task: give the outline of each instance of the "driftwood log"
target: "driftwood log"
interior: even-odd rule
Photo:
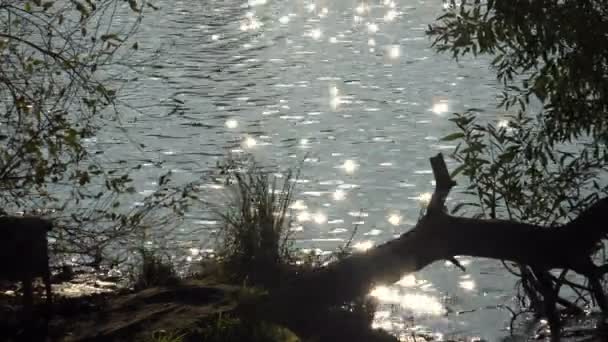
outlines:
[[[311,273],[276,291],[263,308],[266,316],[287,326],[297,333],[312,328],[305,323],[312,318],[297,316],[301,312],[310,312],[333,305],[342,305],[367,294],[375,285],[395,283],[405,274],[417,271],[439,260],[449,260],[459,265],[454,256],[481,257],[509,261],[528,266],[542,274],[554,269],[567,269],[572,270],[587,278],[593,295],[604,313],[608,312],[607,302],[600,281],[604,270],[593,263],[591,254],[608,231],[608,199],[604,198],[582,213],[578,218],[560,227],[548,228],[505,220],[475,219],[451,216],[445,211],[445,200],[455,183],[450,177],[442,154],[429,158],[437,185],[425,214],[414,228],[397,238],[362,253],[358,253]],[[554,340],[559,338],[559,331],[553,334]],[[559,319],[550,312],[550,320]]]

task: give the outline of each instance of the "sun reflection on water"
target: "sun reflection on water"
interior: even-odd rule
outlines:
[[[370,6],[366,4],[362,3],[355,8],[355,12],[360,15],[362,15],[367,12],[369,12]]]
[[[249,5],[253,7],[257,6],[264,5],[267,3],[267,0],[249,0],[248,3]]]
[[[372,33],[377,33],[379,29],[378,25],[375,23],[368,23],[367,26],[369,32]]]
[[[247,12],[244,19],[242,21],[240,27],[241,31],[253,31],[258,29],[261,28],[263,24],[256,18],[254,13],[252,12]]]
[[[346,197],[346,192],[340,189],[338,189],[332,194],[332,198],[336,201],[340,201],[345,199]]]
[[[237,127],[238,125],[238,121],[235,119],[228,119],[227,121],[226,119],[225,126],[228,128],[233,129]]]
[[[402,293],[398,289],[385,286],[379,286],[370,291],[370,296],[377,298],[380,302],[388,304],[397,304],[404,308],[412,311],[416,315],[421,315],[438,316],[443,315],[446,311],[445,307],[440,302],[437,298],[426,294],[412,293]]]
[[[515,128],[510,125],[510,121],[506,119],[501,119],[496,123],[496,127],[500,129],[504,129],[508,132],[506,133],[512,133]]]
[[[294,201],[292,205],[291,203],[290,209],[299,210],[304,210],[308,208],[304,201],[299,199],[299,200]]]
[[[434,99],[433,97],[432,111],[436,114],[440,115],[445,113],[449,111],[449,107],[448,100],[446,97],[435,97]]]
[[[393,21],[397,16],[398,15],[397,11],[396,11],[392,9],[388,10],[383,19],[387,22]]]
[[[321,38],[322,34],[322,32],[320,28],[315,28],[310,31],[309,36],[316,40],[319,40]]]
[[[341,97],[333,97],[331,98],[330,99],[330,106],[332,109],[333,110],[337,110],[340,105],[342,102],[343,101],[339,98]]]
[[[313,221],[318,224],[323,224],[327,222],[327,217],[324,213],[320,212],[316,212],[312,217]]]
[[[387,219],[390,224],[396,226],[400,224],[401,222],[402,217],[398,214],[394,213],[392,214],[390,214]]]
[[[459,282],[459,287],[463,289],[469,291],[474,291],[476,287],[476,283],[473,279],[472,281],[470,274],[466,274],[462,276],[461,275],[461,279]]]
[[[463,280],[459,282],[459,285],[462,289],[470,291],[474,290],[476,286],[475,281],[471,280]]]
[[[307,211],[300,211],[296,216],[297,221],[300,222],[306,222],[311,220],[311,214]]]
[[[457,8],[457,7],[461,6],[462,1],[460,0],[443,0],[443,2],[442,6],[444,10],[453,9]]]
[[[252,148],[256,146],[257,145],[257,141],[252,137],[246,137],[243,142],[243,144],[242,144],[244,148]]]
[[[413,274],[408,274],[404,276],[396,283],[396,284],[403,287],[413,287],[417,285],[417,281],[415,275]]]
[[[290,231],[295,232],[302,232],[304,230],[303,226],[299,225],[295,225],[290,227]]]
[[[392,45],[388,47],[388,57],[391,59],[396,59],[400,57],[401,55],[401,50],[399,45]]]
[[[370,240],[365,240],[367,241],[362,241],[358,242],[353,245],[353,249],[354,249],[359,252],[364,252],[370,249],[374,246],[374,242]]]
[[[417,198],[421,205],[421,206],[426,207],[430,202],[432,197],[432,193],[430,192],[424,192],[426,193],[421,193]]]
[[[346,160],[341,167],[342,168],[344,169],[347,174],[353,174],[356,170],[358,168],[358,164],[354,161],[349,159],[350,160]]]
[[[331,85],[329,91],[331,97],[335,97],[339,96],[339,90],[336,85]]]
[[[382,234],[382,230],[377,229],[373,229],[363,235],[368,236],[377,236]]]

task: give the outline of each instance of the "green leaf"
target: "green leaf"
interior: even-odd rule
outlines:
[[[150,7],[154,10],[158,10],[161,9],[157,6],[156,6],[148,1],[146,1],[146,5],[149,7]]]
[[[88,9],[87,9],[85,5],[77,1],[73,0],[72,1],[75,5],[77,10],[80,12],[81,16],[81,21],[82,21],[88,17],[89,17],[90,13]]]
[[[137,1],[135,0],[128,0],[129,5],[132,10],[139,13],[141,11],[137,6]]]
[[[462,164],[459,166],[454,170],[452,172],[450,175],[450,178],[454,178],[464,170],[465,170],[468,165],[466,164]]]
[[[453,133],[449,135],[442,138],[441,141],[452,141],[458,139],[464,138],[465,136],[465,134],[461,132],[456,132],[458,133]]]
[[[89,173],[85,171],[80,174],[79,180],[79,184],[82,186],[90,182],[90,178]]]
[[[117,34],[113,33],[111,34],[105,34],[100,37],[101,40],[105,42],[105,41],[110,40],[115,40],[120,42],[124,41],[123,40],[119,38]]]
[[[64,139],[67,144],[72,147],[79,147],[79,139],[78,132],[75,130],[71,128],[69,129],[68,129]]]

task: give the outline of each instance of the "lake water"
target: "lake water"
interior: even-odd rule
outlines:
[[[123,124],[129,137],[144,146],[139,150],[123,135],[107,129],[96,139],[111,160],[125,159],[145,166],[133,176],[142,195],[154,189],[158,175],[170,168],[186,180],[212,167],[228,153],[250,153],[265,164],[285,168],[297,165],[303,160],[301,181],[298,187],[298,218],[301,224],[296,235],[299,245],[326,253],[345,243],[356,224],[358,228],[354,246],[363,250],[413,228],[425,194],[433,190],[429,158],[439,152],[447,154],[455,147],[438,139],[456,129],[448,120],[450,113],[472,107],[485,109],[486,119],[500,120],[495,108],[498,85],[486,59],[452,61],[448,55],[436,55],[424,31],[444,10],[440,0],[249,0],[191,0],[166,2],[159,11],[148,13],[138,34],[140,51],[134,57],[143,63],[122,91],[123,100],[133,108],[123,108]],[[466,274],[447,263],[437,263],[391,287],[380,287],[372,293],[384,302],[377,314],[376,324],[399,334],[425,333],[445,339],[452,338],[498,340],[507,335],[509,312],[495,308],[501,304],[513,305],[514,283],[498,263],[485,260],[463,258]],[[153,165],[162,161],[162,169]]]

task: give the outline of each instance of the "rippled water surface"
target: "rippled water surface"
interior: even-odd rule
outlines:
[[[363,250],[411,229],[418,215],[421,200],[433,189],[429,157],[441,151],[448,153],[454,146],[438,140],[455,129],[448,120],[450,113],[472,107],[481,108],[491,121],[501,118],[495,109],[497,84],[486,59],[452,61],[448,55],[435,55],[423,31],[444,10],[440,0],[306,0],[228,0],[218,1],[192,0],[166,2],[159,11],[148,13],[139,32],[140,58],[147,60],[123,91],[125,101],[138,110],[126,110],[124,121],[129,136],[143,146],[141,151],[111,130],[97,138],[112,159],[126,159],[136,163],[151,161],[135,175],[141,194],[154,189],[156,179],[163,170],[153,167],[156,160],[186,179],[215,165],[227,152],[250,153],[266,164],[287,168],[304,160],[298,199],[300,228],[296,235],[300,245],[329,252],[346,241],[357,224],[356,247]],[[445,339],[457,337],[482,338],[493,341],[507,335],[508,313],[495,308],[497,304],[512,303],[513,282],[496,262],[463,258],[467,273],[440,262],[389,287],[379,287],[371,293],[384,303],[377,314],[377,325],[401,334],[425,332]]]

